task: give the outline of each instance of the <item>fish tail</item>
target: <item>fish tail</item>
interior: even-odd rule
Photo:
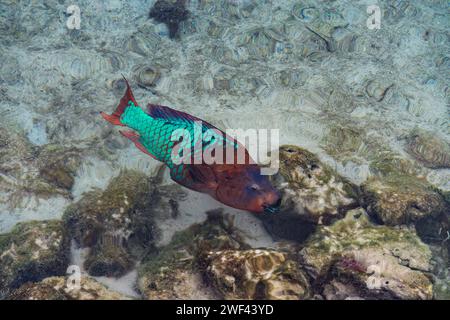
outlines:
[[[123,76],[127,86],[126,92],[125,93],[121,99],[115,111],[110,115],[109,115],[104,112],[100,112],[101,116],[106,120],[112,124],[115,125],[124,126],[124,125],[120,120],[121,115],[122,115],[125,110],[129,105],[130,101],[137,107],[137,103],[133,95],[133,93],[131,88],[126,78]]]

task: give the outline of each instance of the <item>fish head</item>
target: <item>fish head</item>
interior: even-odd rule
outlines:
[[[232,207],[257,213],[274,213],[278,211],[281,203],[281,196],[278,190],[273,187],[267,176],[261,175],[259,166],[255,165],[247,165],[242,168],[232,170],[228,170],[221,175],[219,181],[216,191],[216,197],[221,202]]]

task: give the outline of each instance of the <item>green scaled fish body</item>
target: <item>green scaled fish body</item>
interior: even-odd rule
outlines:
[[[129,106],[125,109],[120,118],[121,123],[140,133],[138,142],[146,149],[147,153],[163,163],[165,163],[174,175],[176,179],[182,179],[181,175],[184,167],[183,164],[177,165],[173,163],[173,149],[178,141],[176,131],[183,130],[190,138],[189,140],[180,142],[179,150],[190,152],[199,153],[204,152],[208,147],[212,147],[219,144],[234,143],[224,135],[218,134],[214,135],[214,145],[206,144],[202,144],[196,148],[211,127],[207,123],[191,121],[193,119],[185,119],[177,117],[167,117],[163,118],[153,117],[131,102],[129,102]],[[189,158],[192,154],[183,154],[183,158]],[[237,143],[234,147],[237,148]]]
[[[165,163],[171,170],[174,166],[172,159],[172,153],[175,141],[170,140],[175,130],[180,129],[187,130],[192,137],[194,137],[194,131],[192,125],[178,121],[169,121],[162,119],[154,118],[147,114],[138,106],[130,105],[124,112],[121,117],[121,121],[122,123],[138,132],[140,136],[139,141],[145,148],[150,153],[158,160]]]

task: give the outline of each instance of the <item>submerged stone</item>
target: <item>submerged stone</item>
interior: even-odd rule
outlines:
[[[305,274],[301,270],[299,265],[287,250],[281,251],[270,249],[251,249],[242,239],[229,217],[218,211],[210,211],[204,223],[194,225],[183,231],[176,233],[170,244],[160,249],[157,253],[148,255],[139,268],[138,287],[144,298],[151,299],[215,299],[219,298],[232,299],[305,299],[310,297],[310,288]]]
[[[79,149],[54,144],[50,144],[39,146],[34,146],[21,134],[4,128],[0,128],[0,171],[5,175],[0,180],[0,189],[7,197],[7,201],[11,208],[17,208],[22,206],[22,201],[31,196],[37,197],[38,199],[61,195],[67,198],[71,197],[70,190],[73,185],[76,170],[80,164],[81,154]]]
[[[74,183],[74,179],[77,169],[81,162],[80,150],[76,148],[68,148],[57,145],[46,145],[39,151],[38,160],[38,165],[41,177],[51,184],[58,188],[65,189],[70,191]]]
[[[161,73],[159,69],[155,66],[147,65],[137,65],[133,67],[134,78],[138,85],[145,88],[150,88],[155,86],[160,79],[161,75]]]
[[[340,125],[335,125],[330,128],[328,133],[322,140],[322,144],[325,151],[330,155],[336,158],[341,159],[356,154],[359,149],[360,149],[364,142],[365,132],[362,130],[357,128]]]
[[[28,283],[13,291],[8,295],[7,299],[12,300],[127,300],[131,298],[110,290],[93,279],[85,276],[81,276],[80,281],[80,287],[78,288],[73,284],[69,278],[65,277],[50,277],[36,283]]]
[[[429,247],[422,242],[413,230],[373,225],[363,209],[355,209],[348,212],[345,218],[336,222],[330,226],[321,226],[317,231],[308,241],[300,252],[301,260],[308,272],[315,280],[317,286],[326,279],[331,278],[341,282],[346,279],[355,285],[354,289],[358,288],[356,296],[365,298],[408,299],[431,299],[433,295],[432,284],[428,274],[431,270],[430,260],[432,255]],[[355,291],[348,295],[354,296]]]
[[[139,269],[137,286],[143,297],[143,298],[152,300],[169,299],[214,299],[216,296],[209,286],[203,283],[202,276],[195,267],[195,259],[191,252],[186,248],[186,244],[180,243],[178,237],[184,238],[184,235],[175,235],[173,242],[160,250],[157,254],[149,257],[144,261]]]
[[[447,230],[446,232],[443,232],[446,236],[444,240],[430,245],[430,248],[432,252],[432,259],[431,263],[433,267],[432,273],[433,277],[433,287],[434,299],[439,300],[450,300],[450,269],[448,268],[449,264],[450,248],[449,241],[450,235]]]
[[[449,208],[441,194],[436,190],[427,182],[416,177],[402,174],[379,177],[373,177],[369,179],[361,186],[363,203],[369,214],[385,224],[392,225],[407,224],[416,222],[427,217],[436,217],[449,211]]]
[[[238,235],[234,233],[232,224],[218,211],[208,212],[208,219],[203,223],[194,225],[183,231],[176,233],[169,244],[159,249],[157,253],[149,254],[142,262],[138,272],[138,288],[145,299],[208,299],[217,298],[217,294],[212,290],[211,286],[203,281],[198,259],[206,252],[213,250],[247,248],[241,241]]]
[[[133,267],[134,262],[131,256],[127,251],[121,238],[115,237],[111,235],[103,234],[101,238],[91,249],[84,264],[84,266],[89,274],[93,276],[103,276],[118,277],[123,275]]]
[[[366,94],[370,97],[374,99],[378,102],[382,101],[385,97],[387,93],[390,89],[392,86],[392,84],[388,82],[388,83],[381,81],[375,80],[371,80],[367,83],[366,88]]]
[[[204,257],[204,264],[206,265],[205,274],[212,282],[214,286],[221,294],[226,299],[262,299],[291,300],[306,299],[310,297],[310,289],[308,281],[305,274],[300,269],[298,264],[285,253],[268,249],[251,249],[249,250],[234,250],[212,251],[207,253]]]
[[[81,247],[90,247],[91,249],[85,262],[85,267],[92,275],[101,276],[119,276],[124,274],[133,267],[132,257],[140,256],[152,248],[155,237],[155,227],[152,214],[152,203],[156,198],[154,193],[155,189],[151,179],[139,171],[125,170],[117,177],[112,179],[105,191],[94,191],[87,193],[76,203],[68,207],[63,217],[66,227],[71,235]]]
[[[427,167],[432,168],[450,168],[450,145],[437,134],[415,128],[410,134],[407,139],[406,150],[416,159]]]
[[[364,299],[360,295],[357,287],[349,281],[339,279],[339,280],[334,279],[327,283],[324,287],[322,294],[326,300],[359,300]]]
[[[328,224],[337,219],[342,218],[346,211],[358,205],[358,188],[319,160],[317,156],[306,150],[296,146],[284,145],[279,148],[280,170],[274,180],[274,185],[282,192],[282,200],[281,211],[275,215],[260,215],[270,233],[278,237],[302,241],[313,231],[316,224]]]
[[[154,5],[149,13],[149,17],[154,19],[158,22],[166,24],[169,30],[169,34],[170,38],[174,38],[178,36],[179,26],[181,22],[187,20],[189,15],[189,11],[185,7],[185,0],[158,0]]]
[[[65,274],[69,261],[70,243],[62,224],[60,221],[52,220],[45,221],[33,221],[19,223],[8,233],[0,235],[0,297],[6,294],[12,289],[16,288],[29,281],[34,282],[49,276]]]
[[[302,216],[307,220],[322,224],[326,224],[336,218],[342,217],[344,212],[349,209],[358,205],[357,198],[358,191],[357,187],[344,178],[340,176],[333,170],[319,160],[315,155],[304,149],[294,146],[289,145],[280,147],[280,162],[281,186],[286,197],[283,205],[294,210],[296,214]]]

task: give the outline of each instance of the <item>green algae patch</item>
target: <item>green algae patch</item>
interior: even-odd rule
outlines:
[[[318,284],[335,275],[339,279],[348,277],[361,286],[366,288],[367,297],[379,297],[387,290],[389,297],[416,299],[430,299],[432,295],[432,285],[428,275],[431,270],[430,260],[431,256],[430,248],[422,242],[413,229],[392,227],[373,224],[363,209],[355,209],[348,212],[345,218],[329,226],[321,226],[309,239],[300,253],[302,262]],[[375,281],[376,286],[372,286],[370,281]]]
[[[234,232],[231,221],[225,217],[218,211],[208,212],[208,219],[203,223],[195,224],[185,230],[176,233],[169,244],[161,248],[157,252],[149,254],[142,262],[138,271],[138,287],[145,299],[172,299],[217,298],[216,294],[208,284],[203,283],[201,258],[207,251],[214,250],[247,247]]]
[[[282,198],[280,212],[275,215],[257,215],[263,222],[267,230],[275,237],[298,241],[304,241],[317,225],[323,224],[328,225],[344,216],[346,211],[359,206],[359,188],[355,185],[340,175],[326,164],[322,163],[316,155],[305,149],[294,145],[284,145],[279,148],[280,169],[278,174],[272,178],[274,186],[280,191]]]
[[[71,283],[69,278],[61,276],[62,277],[52,277],[46,278],[39,282],[25,284],[14,290],[8,295],[7,299],[12,300],[129,300],[130,298],[109,289],[95,280],[85,276],[80,276],[80,288],[72,288],[67,285]]]
[[[322,144],[325,151],[330,155],[337,158],[341,159],[355,155],[359,150],[363,144],[364,140],[365,132],[356,128],[351,127],[347,127],[339,125],[334,125],[336,126],[332,126],[327,134],[322,140]]]
[[[373,177],[369,179],[361,186],[363,203],[369,214],[386,224],[391,225],[396,225],[413,223],[427,217],[436,217],[447,212],[450,208],[441,193],[424,180],[408,175],[398,174],[381,177]]]
[[[450,144],[446,141],[436,132],[430,132],[418,128],[414,128],[407,138],[406,147],[406,151],[418,161],[428,168],[450,168]]]
[[[358,202],[357,197],[359,193],[358,188],[347,180],[339,175],[328,166],[321,162],[316,155],[302,148],[292,145],[280,146],[280,186],[285,196],[284,207],[294,209],[307,220],[312,222],[328,224],[335,219],[342,217],[345,211],[358,206]]]
[[[297,300],[310,298],[311,294],[311,289],[306,275],[295,260],[291,259],[289,254],[280,251],[267,249],[250,249],[246,250],[231,250],[211,251],[206,254],[205,259],[205,263],[207,267],[204,272],[224,299],[259,299],[282,300]]]
[[[17,288],[22,284],[29,281],[38,281],[48,276],[65,274],[69,261],[70,242],[68,238],[61,222],[54,220],[48,220],[46,221],[34,221],[19,223],[8,233],[0,235],[0,288],[4,295],[13,288]]]
[[[131,270],[135,260],[144,255],[147,251],[152,250],[156,235],[156,228],[153,220],[152,203],[156,198],[154,181],[142,173],[132,170],[124,170],[116,177],[112,179],[105,191],[96,190],[86,193],[78,202],[71,205],[67,208],[63,216],[64,223],[71,236],[79,246],[92,248],[85,262],[85,266],[89,273],[96,276],[120,276]]]

